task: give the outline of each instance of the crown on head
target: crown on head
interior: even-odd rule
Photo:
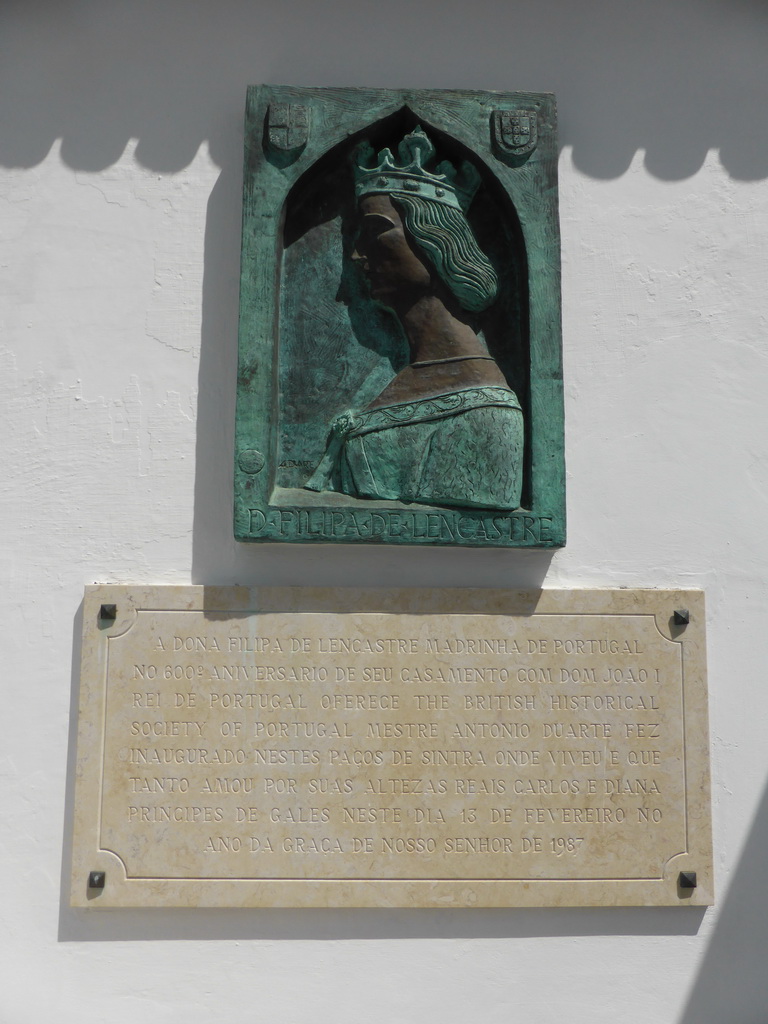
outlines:
[[[389,147],[384,149],[377,156],[368,140],[357,149],[354,164],[355,192],[358,199],[365,195],[380,193],[420,196],[466,212],[480,184],[480,174],[470,162],[464,161],[458,171],[449,161],[443,160],[431,173],[423,165],[433,159],[436,151],[434,145],[418,125],[412,132],[406,135],[398,145],[398,156],[401,163],[397,165]],[[376,166],[361,166],[377,160]]]

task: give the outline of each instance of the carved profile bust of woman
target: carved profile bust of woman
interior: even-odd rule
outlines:
[[[432,171],[426,169],[436,155],[433,143],[418,127],[398,147],[399,164],[387,148],[376,156],[368,143],[354,165],[358,226],[352,259],[367,280],[371,298],[394,312],[408,341],[410,361],[365,408],[345,411],[334,421],[323,460],[305,486],[314,491],[339,491],[353,496],[450,506],[513,509],[520,504],[524,427],[519,402],[473,324],[476,314],[489,307],[498,293],[496,272],[478,245],[465,215],[480,182],[477,170],[466,161],[458,171],[445,160]]]

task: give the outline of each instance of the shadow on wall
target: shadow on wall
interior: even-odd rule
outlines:
[[[522,939],[569,936],[634,936],[695,935],[702,921],[702,909],[653,908],[493,909],[259,909],[175,909],[102,909],[95,911],[68,908],[66,896],[62,896],[58,936],[59,942],[108,941],[224,940],[323,940],[476,939]],[[763,1016],[748,1019],[763,1022]]]
[[[724,898],[722,908],[680,1024],[721,1024],[725,1021],[744,1022],[765,1022],[768,1018],[768,888],[763,874],[768,846],[768,786],[757,813],[743,853]]]
[[[508,5],[489,0],[419,4],[398,0],[375,6],[351,0],[319,5],[312,0],[287,0],[273,4],[223,0],[215,5],[191,5],[181,0],[120,0],[106,5],[87,0],[44,6],[5,0],[0,21],[0,164],[31,167],[43,159],[56,138],[63,138],[62,157],[73,169],[100,170],[117,160],[130,138],[138,138],[137,160],[157,171],[176,171],[187,165],[205,139],[220,167],[239,168],[242,157],[240,133],[245,84],[263,81],[307,85],[346,85],[475,88],[557,92],[560,100],[561,143],[574,146],[575,162],[584,173],[604,179],[623,174],[637,149],[645,149],[647,170],[663,179],[680,179],[696,173],[710,148],[719,149],[723,165],[735,179],[768,177],[768,134],[761,130],[768,99],[764,60],[768,45],[768,6],[749,0],[654,0],[633,4],[594,0],[587,5],[565,0],[543,0],[535,5]]]

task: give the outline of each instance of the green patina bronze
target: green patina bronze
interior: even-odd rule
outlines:
[[[548,95],[265,87],[249,88],[247,104],[235,485],[235,534],[239,540],[406,543],[490,546],[558,546],[565,542],[561,349],[554,98]]]

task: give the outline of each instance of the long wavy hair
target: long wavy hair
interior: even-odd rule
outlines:
[[[421,197],[398,193],[389,197],[403,212],[405,225],[410,234],[432,263],[440,277],[454,295],[463,309],[478,313],[487,308],[496,297],[498,286],[497,275],[489,260],[480,249],[469,224],[462,212],[445,204]]]

